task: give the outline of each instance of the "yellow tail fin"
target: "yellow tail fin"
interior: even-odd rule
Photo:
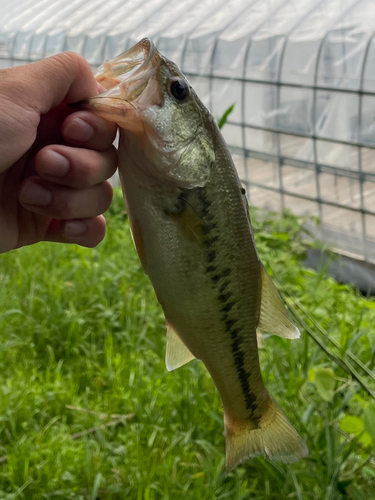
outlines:
[[[308,449],[304,441],[292,425],[276,402],[270,398],[269,407],[260,420],[259,427],[255,429],[253,423],[237,425],[225,416],[226,448],[226,467],[228,472],[234,468],[235,466],[249,458],[261,455],[267,456],[272,460],[288,463],[296,461],[308,455]]]

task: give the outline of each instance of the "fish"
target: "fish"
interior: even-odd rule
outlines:
[[[134,243],[145,272],[149,277],[165,315],[167,331],[166,366],[170,372],[197,358],[203,362],[217,387],[223,405],[226,448],[226,466],[227,472],[249,458],[260,456],[288,463],[298,460],[309,455],[306,444],[264,385],[260,367],[256,331],[271,333],[287,339],[300,338],[300,332],[291,320],[276,288],[258,256],[245,191],[241,184],[229,150],[215,121],[177,65],[159,53],[152,41],[144,39],[130,49],[102,65],[94,75],[106,91],[80,102],[80,106],[116,123],[119,128],[119,173]]]

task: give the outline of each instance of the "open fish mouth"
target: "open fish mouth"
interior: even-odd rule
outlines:
[[[125,52],[111,60],[103,63],[98,69],[94,76],[98,82],[102,84],[106,89],[111,91],[107,95],[113,97],[117,96],[130,102],[139,96],[146,86],[149,80],[159,65],[160,56],[152,41],[148,39],[143,39],[137,44]]]
[[[143,125],[138,115],[136,102],[141,97],[151,80],[157,80],[157,76],[161,59],[160,55],[152,41],[145,38],[128,50],[109,61],[105,61],[98,69],[94,75],[97,81],[108,90],[102,93],[77,103],[81,108],[89,110],[111,121],[117,122],[120,127],[139,133],[143,131]],[[161,100],[161,93],[155,94],[153,89],[154,101],[158,94]]]

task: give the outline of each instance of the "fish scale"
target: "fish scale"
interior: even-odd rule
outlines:
[[[290,339],[299,338],[300,333],[290,319],[278,293],[257,254],[246,198],[227,146],[215,122],[177,66],[163,57],[149,40],[144,39],[128,51],[103,65],[96,76],[108,91],[80,103],[85,108],[117,123],[120,128],[119,155],[119,171],[134,242],[145,271],[149,276],[166,317],[167,333],[166,365],[168,370],[173,370],[196,358],[202,360],[211,375],[223,402],[226,443],[226,464],[228,471],[247,458],[263,455],[275,460],[291,462],[307,456],[307,447],[265,387],[260,370],[257,341],[257,330],[275,334]]]
[[[258,259],[248,231],[244,231],[244,246],[241,242],[240,232],[234,228],[232,242],[242,257],[235,259],[235,249],[230,247],[221,235],[227,234],[227,230],[223,225],[228,218],[226,207],[230,206],[234,216],[233,223],[245,228],[247,220],[241,222],[241,216],[246,217],[242,207],[242,202],[239,181],[231,170],[232,179],[225,179],[225,185],[219,175],[208,188],[197,188],[191,192],[188,199],[193,207],[196,199],[201,203],[201,209],[198,211],[203,222],[200,229],[203,246],[200,257],[207,262],[207,271],[211,280],[211,287],[214,291],[214,295],[211,300],[212,304],[207,300],[204,305],[212,310],[212,314],[215,318],[219,317],[222,325],[222,335],[226,337],[230,345],[229,355],[236,371],[231,370],[236,376],[240,385],[246,409],[244,413],[248,419],[253,418],[258,405],[256,405],[258,388],[262,394],[264,387],[260,377],[256,377],[255,385],[250,386],[250,373],[260,374],[256,343],[256,326],[259,320],[259,304],[252,308],[250,294],[255,302],[260,295],[254,286],[246,281],[245,285],[251,289],[251,294],[241,292],[237,273],[241,276],[248,276],[246,269],[246,260]],[[230,191],[236,194],[236,203],[240,213],[235,210],[232,196],[228,192],[217,206],[213,216],[210,210],[211,203],[210,198],[217,199],[216,191],[216,181],[220,186],[234,184]],[[228,380],[226,373],[215,373],[215,367],[221,364],[210,356],[206,359],[201,358],[208,368],[216,383],[218,378],[222,375]],[[246,346],[251,342],[254,347],[243,352],[244,336],[247,341]],[[228,412],[234,405],[229,399],[223,403]],[[231,263],[232,258],[241,266],[236,272]],[[252,354],[250,362],[245,364],[245,355],[246,351]],[[214,164],[211,169],[219,170],[220,166]],[[215,341],[220,334],[216,331],[214,335]],[[251,310],[257,311],[255,315],[251,318]],[[182,338],[188,344],[190,339]],[[238,414],[238,401],[236,401],[236,408]],[[205,220],[211,216],[211,220]],[[247,259],[242,258],[246,254]]]

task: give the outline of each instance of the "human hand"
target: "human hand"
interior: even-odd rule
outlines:
[[[107,180],[115,171],[117,164],[117,153],[112,145],[116,132],[116,125],[85,111],[74,112],[67,104],[95,95],[100,91],[87,62],[78,54],[64,53],[28,65],[15,67],[0,71],[0,253],[44,240],[79,244],[90,247],[97,245],[105,236],[105,219],[101,214],[111,205],[112,189]]]

